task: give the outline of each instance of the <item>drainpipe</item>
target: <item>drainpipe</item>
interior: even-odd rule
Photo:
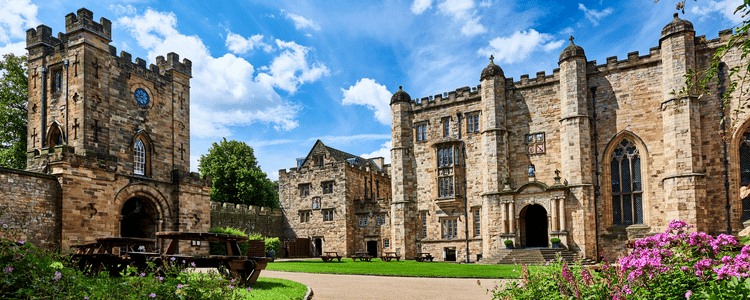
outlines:
[[[47,70],[46,66],[41,68],[42,74],[42,97],[41,118],[40,122],[41,126],[41,135],[40,142],[41,140],[40,149],[45,145],[46,121],[46,117],[47,111],[46,113],[47,101],[47,80],[46,82],[47,74]]]
[[[595,217],[594,219],[595,225],[595,252],[598,262],[599,258],[598,221],[599,216],[597,210],[596,200],[600,195],[599,175],[600,175],[599,167],[598,150],[598,139],[597,124],[596,95],[596,91],[597,87],[595,86],[590,88],[592,94],[593,110],[593,117],[592,122],[594,142],[595,167],[594,186],[594,213]]]
[[[65,124],[65,130],[64,134],[65,140],[65,145],[68,145],[68,136],[69,126],[68,128],[69,122],[68,124],[69,114],[68,94],[69,86],[69,80],[68,71],[69,61],[65,60],[63,63],[66,73],[66,78],[65,99],[65,105],[66,109]]]
[[[729,189],[728,166],[727,138],[726,125],[727,120],[724,113],[724,109],[723,106],[718,116],[721,118],[721,128],[723,136],[722,140],[723,146],[724,181],[726,203],[725,207],[726,211],[727,227],[727,234],[732,234],[731,219],[731,209]],[[724,67],[727,66],[723,63],[719,65],[718,72],[719,85],[718,89],[719,95],[719,99],[723,101],[725,91],[724,82]]]
[[[462,180],[464,192],[463,191],[464,203],[464,212],[465,234],[465,239],[466,249],[465,247],[466,255],[466,263],[470,263],[469,243],[468,212],[469,209],[468,204],[468,198],[466,184],[466,162],[465,147],[465,143],[462,138],[461,133],[461,124],[462,114],[457,112],[458,127],[457,136],[461,141],[462,153],[463,158],[462,163],[462,174],[463,172]],[[459,159],[458,157],[453,159]]]

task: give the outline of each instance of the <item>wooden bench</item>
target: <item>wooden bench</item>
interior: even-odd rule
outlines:
[[[385,253],[381,256],[381,260],[385,262],[388,262],[392,260],[393,259],[397,259],[395,260],[400,261],[400,256],[395,252],[383,252]]]
[[[356,254],[352,256],[353,262],[356,262],[358,258],[361,262],[362,261],[370,262],[373,257],[368,254],[368,252],[364,251],[358,251],[354,253]]]
[[[342,257],[336,252],[332,251],[327,251],[326,250],[325,255],[321,256],[321,259],[325,262],[330,262],[337,258],[340,263]]]
[[[431,262],[433,261],[434,257],[429,253],[418,253],[416,257],[415,256],[415,260],[419,262],[423,262],[428,260]]]
[[[96,274],[106,269],[113,276],[117,276],[129,266],[135,266],[144,271],[147,266],[146,261],[153,257],[157,257],[161,254],[154,252],[153,247],[156,243],[155,239],[136,238],[128,237],[105,237],[101,238],[97,238],[96,242],[70,246],[76,249],[75,253],[72,257],[77,260],[78,268],[88,274]]]

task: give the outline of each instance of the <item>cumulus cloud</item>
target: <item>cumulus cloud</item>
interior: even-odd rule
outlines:
[[[489,42],[489,47],[481,48],[478,53],[483,56],[487,56],[494,55],[496,60],[510,64],[522,61],[528,58],[530,54],[536,51],[549,52],[563,46],[564,40],[555,40],[552,35],[544,33],[540,33],[533,29],[523,31],[517,31],[509,37],[497,37]]]
[[[391,121],[389,104],[392,94],[388,91],[384,85],[378,84],[375,80],[367,78],[361,78],[355,85],[351,86],[347,89],[342,89],[343,95],[342,104],[347,105],[363,105],[375,112],[375,117],[381,124],[389,125]]]
[[[359,155],[364,158],[368,158],[383,157],[385,161],[385,164],[390,164],[391,162],[390,151],[392,147],[392,141],[389,140],[381,145],[381,148],[373,152],[368,154],[365,154]]]
[[[229,31],[225,43],[226,47],[232,52],[236,54],[245,54],[251,50],[257,48],[261,48],[268,53],[273,51],[273,46],[266,44],[263,40],[264,36],[259,34],[254,35],[247,38]]]
[[[587,19],[588,19],[592,22],[594,26],[598,26],[601,19],[609,15],[613,12],[613,8],[607,8],[603,10],[588,9],[581,3],[579,3],[579,9],[583,11]]]
[[[299,15],[293,14],[281,9],[281,14],[287,18],[293,21],[297,30],[309,28],[317,31],[321,30],[321,27],[310,19],[307,19]]]
[[[266,124],[278,130],[290,130],[299,126],[296,118],[300,109],[299,105],[289,102],[277,94],[272,85],[261,82],[262,75],[273,77],[276,66],[262,67],[257,70],[270,70],[271,74],[261,73],[256,74],[256,68],[249,61],[229,53],[216,57],[212,56],[200,37],[184,35],[177,30],[177,19],[173,13],[159,12],[150,9],[140,15],[120,17],[117,22],[131,33],[139,45],[148,51],[148,58],[152,60],[159,55],[165,55],[170,52],[176,52],[183,58],[189,58],[192,62],[193,79],[191,81],[191,134],[203,138],[228,136],[232,134],[230,127],[248,125],[254,123]],[[312,81],[320,77],[303,71],[301,74],[294,73],[279,80],[275,86],[292,87],[296,88],[299,84]],[[297,64],[306,65],[305,51],[299,50],[295,52],[284,51],[275,60],[283,60],[293,54]],[[289,47],[296,43],[276,41],[281,45]],[[238,52],[241,47],[237,45]]]
[[[38,8],[28,0],[0,0],[0,27],[0,45],[5,45],[0,48],[0,54],[6,54],[12,52],[17,55],[22,55],[26,54],[26,50],[20,48],[19,43],[25,45],[26,30],[30,28],[35,27],[39,24],[37,17]]]
[[[414,0],[411,7],[411,11],[415,14],[419,15],[432,6],[432,0]]]
[[[696,15],[700,16],[701,20],[704,20],[710,16],[715,13],[719,13],[725,17],[728,20],[735,24],[740,24],[743,20],[741,12],[736,14],[734,12],[739,5],[743,4],[743,0],[724,0],[722,1],[709,1],[706,5],[692,6],[691,12],[696,14]]]
[[[329,75],[330,71],[326,65],[320,62],[316,62],[310,65],[307,61],[307,53],[312,49],[293,42],[287,42],[276,39],[276,46],[284,51],[272,61],[271,65],[262,69],[269,72],[266,73],[259,73],[255,80],[261,85],[267,88],[276,87],[293,94],[301,84],[315,81],[323,76]]]

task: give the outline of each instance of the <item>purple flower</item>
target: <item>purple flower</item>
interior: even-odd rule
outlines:
[[[147,274],[144,273],[140,273],[140,277],[143,277]]]
[[[196,267],[195,263],[193,262],[190,263],[190,264],[192,267]]]
[[[231,289],[235,288],[231,285],[231,284],[227,286]]]
[[[10,273],[15,269],[11,266],[7,266],[4,270],[5,273]]]
[[[52,280],[54,281],[58,281],[62,276],[62,274],[56,271],[55,272],[54,276]]]
[[[85,297],[84,295],[84,300],[89,300],[89,297]]]
[[[163,277],[161,276],[160,276],[156,278],[160,281],[163,281]]]
[[[251,292],[252,290],[251,286],[250,288],[249,286],[247,289],[248,292]]]
[[[28,241],[22,240],[24,241],[19,241],[18,243],[22,245],[26,243]]]
[[[688,299],[689,299],[692,293],[692,291],[688,291],[687,293],[686,291],[685,298]]]
[[[171,257],[170,260],[173,261],[177,258],[174,257]]]
[[[184,260],[182,260],[183,265],[185,263],[187,262]]]
[[[155,293],[151,293],[149,296],[149,297],[154,298],[156,297],[156,294]]]
[[[179,289],[180,289],[184,286],[182,284],[178,284],[176,288]]]

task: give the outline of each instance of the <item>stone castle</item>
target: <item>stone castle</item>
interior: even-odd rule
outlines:
[[[138,58],[133,62],[130,54],[122,51],[119,55],[111,44],[111,22],[103,17],[96,23],[90,10],[83,8],[65,16],[65,32],[53,37],[51,28],[43,25],[27,31],[29,86],[28,117],[28,167],[26,171],[0,168],[0,220],[22,229],[26,239],[41,245],[56,245],[66,249],[71,245],[95,241],[95,237],[122,236],[154,238],[157,231],[208,231],[210,222],[209,182],[199,178],[197,173],[189,173],[191,62],[172,53],[156,58],[156,64],[147,65],[145,60]],[[207,249],[186,249],[182,251],[203,251]]]
[[[310,239],[311,256],[319,256],[325,251],[334,251],[343,256],[353,255],[356,251],[367,251],[374,256],[385,251],[392,251],[390,240],[392,228],[390,210],[391,196],[390,165],[386,165],[383,158],[366,159],[326,146],[319,139],[304,159],[299,159],[298,166],[287,171],[283,169],[279,171],[279,200],[284,216],[284,237],[291,240],[297,238]]]
[[[723,115],[721,96],[729,84],[727,77],[730,68],[744,64],[737,49],[731,49],[723,59],[717,81],[709,82],[711,95],[678,97],[689,70],[706,70],[716,50],[730,39],[731,31],[722,31],[718,39],[706,40],[705,36],[696,36],[692,24],[676,16],[662,29],[660,43],[644,55],[629,53],[626,59],[608,58],[605,64],[587,60],[584,49],[571,42],[559,55],[559,67],[550,76],[540,71],[534,79],[522,74],[520,81],[505,77],[502,68],[491,61],[479,76],[480,85],[417,99],[400,89],[391,98],[392,150],[391,248],[408,258],[423,251],[446,260],[465,260],[467,247],[472,261],[505,248],[504,241],[511,240],[516,248],[549,247],[551,238],[560,238],[562,244],[588,258],[597,259],[601,254],[611,259],[626,254],[626,241],[665,231],[671,219],[683,220],[711,234],[741,229],[743,221],[750,219],[750,198],[740,199],[740,187],[750,184],[750,121],[746,112],[734,115],[727,127],[727,163],[725,167],[720,122]],[[736,92],[729,107],[738,108],[741,100]]]

